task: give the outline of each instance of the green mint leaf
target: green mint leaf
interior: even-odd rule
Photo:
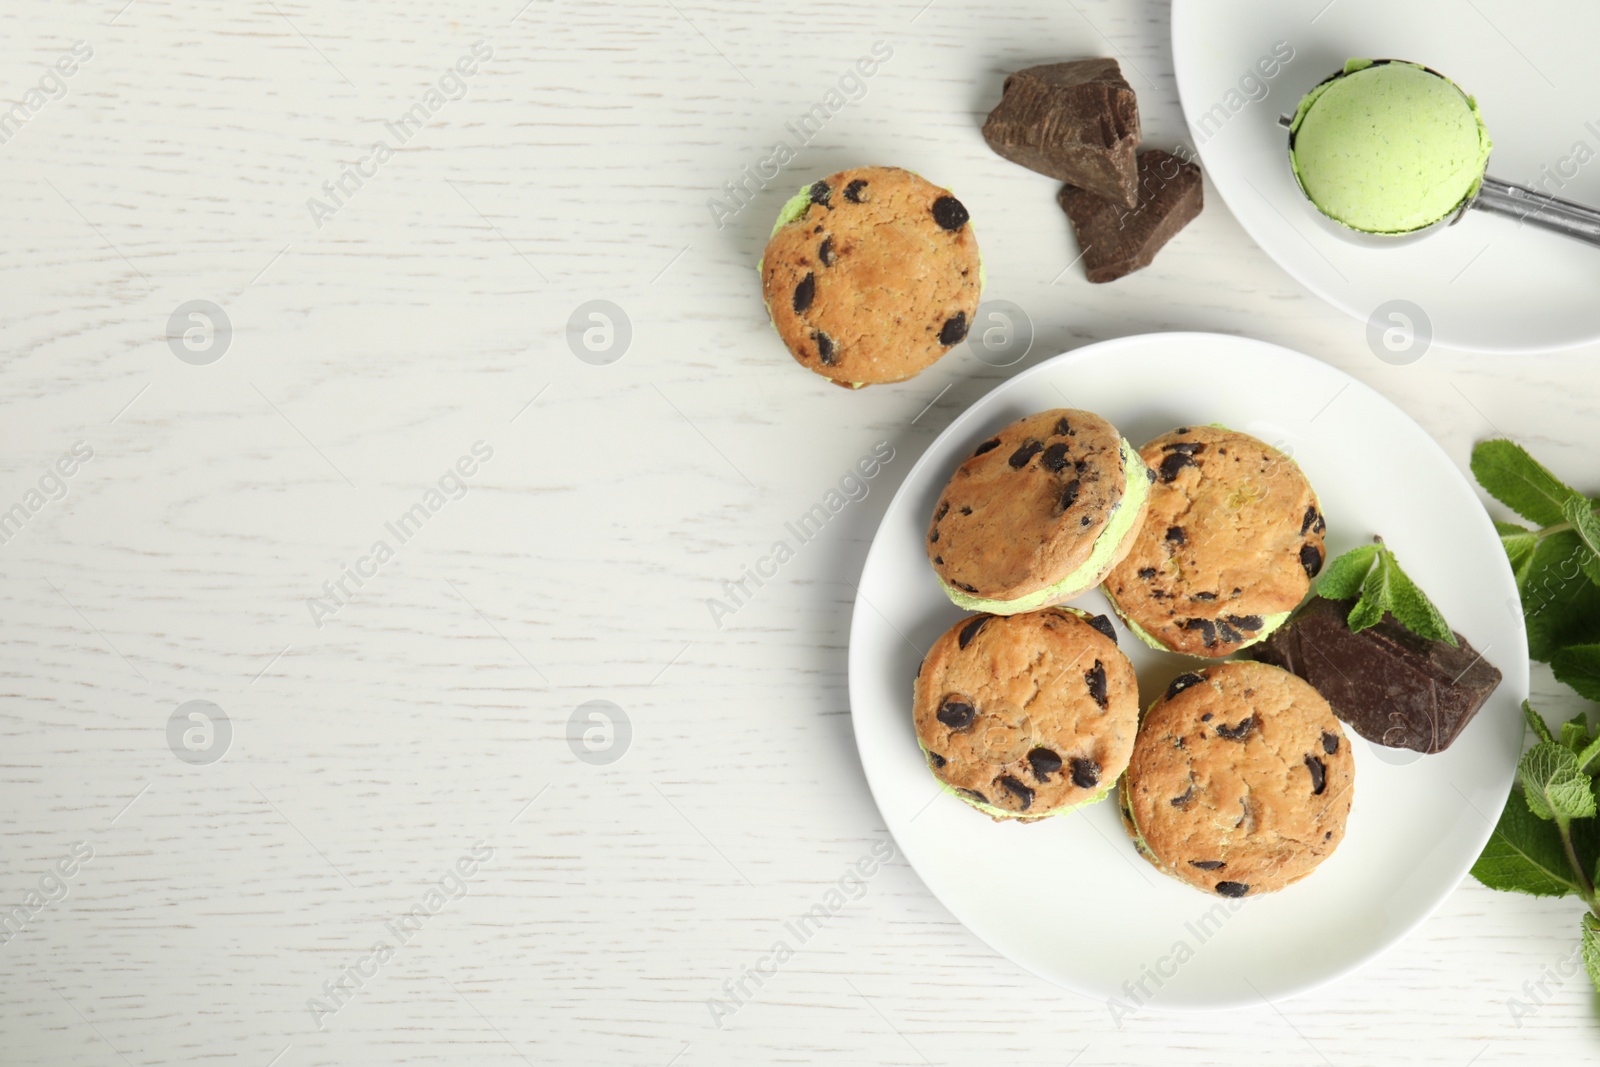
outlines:
[[[1600,991],[1600,922],[1592,912],[1586,912],[1582,915],[1581,932],[1581,948],[1585,968],[1595,988]]]
[[[1600,737],[1598,737],[1577,753],[1581,772],[1593,776],[1600,772]]]
[[[1381,548],[1376,544],[1368,544],[1353,549],[1343,554],[1327,565],[1317,583],[1317,594],[1325,598],[1339,600],[1355,597],[1360,590],[1364,579],[1370,570],[1374,558]]]
[[[1573,645],[1559,650],[1551,658],[1550,663],[1557,679],[1572,688],[1588,700],[1600,702],[1600,644]]]
[[[1566,646],[1600,643],[1600,587],[1587,580],[1582,571],[1582,562],[1590,552],[1574,531],[1564,530],[1546,536],[1537,547],[1521,592],[1522,605],[1531,659],[1549,663],[1557,651]]]
[[[1566,502],[1564,509],[1566,519],[1588,550],[1588,555],[1579,563],[1583,572],[1594,584],[1600,585],[1600,517],[1596,516],[1588,500],[1579,495]]]
[[[1540,820],[1530,811],[1519,790],[1512,790],[1494,832],[1471,870],[1472,875],[1485,886],[1495,890],[1545,896],[1562,896],[1579,893],[1579,889],[1554,822]]]
[[[1540,742],[1524,754],[1519,765],[1519,773],[1528,807],[1539,818],[1564,822],[1572,819],[1593,817],[1596,813],[1596,801],[1590,778],[1580,771],[1576,754],[1556,743]]]
[[[1527,519],[1541,526],[1550,526],[1566,521],[1564,507],[1567,501],[1579,495],[1535,460],[1520,446],[1509,440],[1500,439],[1481,442],[1474,448],[1471,458],[1471,470],[1482,487],[1493,497]]]
[[[1360,598],[1348,617],[1347,624],[1352,633],[1359,632],[1377,624],[1388,609],[1393,597],[1390,581],[1391,558],[1387,552],[1380,551],[1376,554],[1374,564],[1361,583]]]
[[[1520,591],[1525,582],[1535,551],[1541,539],[1539,533],[1516,524],[1496,521],[1495,526],[1512,567],[1515,579]]]
[[[1564,747],[1576,754],[1581,754],[1589,743],[1589,733],[1587,725],[1587,716],[1581,713],[1562,725],[1558,742]],[[1580,771],[1582,762],[1580,759]]]
[[[1555,739],[1547,724],[1540,713],[1533,709],[1528,701],[1524,700],[1522,707],[1526,722],[1540,742],[1547,743],[1555,743]]]
[[[1392,600],[1389,610],[1399,622],[1409,630],[1423,638],[1445,642],[1453,647],[1458,647],[1457,639],[1440,612],[1426,595],[1404,572],[1391,552],[1384,550],[1389,557],[1389,582]]]

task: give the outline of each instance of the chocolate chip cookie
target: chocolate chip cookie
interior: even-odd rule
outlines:
[[[958,622],[937,640],[919,669],[914,687],[913,716],[918,739],[934,777],[969,804],[996,819],[1037,819],[1059,814],[1103,797],[1126,768],[1139,721],[1137,682],[1131,663],[1118,648],[1111,620],[1064,607],[1010,616],[977,615]]]
[[[1249,435],[1214,426],[1179,427],[1142,447],[1141,459],[1157,472],[1146,520],[1125,557],[1106,575],[1105,592],[1136,634],[1156,648],[1218,659],[1264,638],[1285,621],[1323,566],[1325,524],[1315,493],[1297,464],[1287,455]]]
[[[1337,848],[1344,834],[1353,794],[1354,757],[1330,705],[1305,681],[1277,667],[1236,660],[1177,677],[1144,717],[1119,797],[1124,825],[1141,853],[1165,873],[1208,892],[1232,898],[1274,891],[1306,877]]]
[[[840,384],[853,387],[906,380],[922,371],[965,338],[980,302],[981,259],[966,207],[951,193],[905,170],[888,167],[863,167],[839,172],[805,188],[785,205],[768,243],[761,264],[764,301],[780,336],[798,363]]]
[[[927,554],[949,598],[965,609],[1009,615],[1069,600],[1096,586],[1128,549],[1144,517],[1154,475],[1112,425],[1095,413],[1071,409],[1054,409],[1023,418],[982,442],[954,473],[936,504],[926,539]]]

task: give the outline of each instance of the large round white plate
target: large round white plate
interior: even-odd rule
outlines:
[[[1280,113],[1292,113],[1303,93],[1353,57],[1400,58],[1420,62],[1447,75],[1476,97],[1494,144],[1488,173],[1504,180],[1540,186],[1556,195],[1600,207],[1600,67],[1594,63],[1592,43],[1600,38],[1600,5],[1582,0],[1429,0],[1309,0],[1270,4],[1255,0],[1173,0],[1172,33],[1176,81],[1191,136],[1218,192],[1252,238],[1284,269],[1325,300],[1366,322],[1382,307],[1381,326],[1409,328],[1384,307],[1392,300],[1409,301],[1427,317],[1435,343],[1478,351],[1521,353],[1575,346],[1600,338],[1600,302],[1592,298],[1600,270],[1600,249],[1475,210],[1458,224],[1401,247],[1369,248],[1352,245],[1324,228],[1300,195],[1286,161],[1286,132],[1276,124]],[[1270,80],[1261,78],[1258,63],[1276,48],[1293,56]]]
[[[1510,787],[1524,731],[1520,703],[1527,693],[1527,654],[1512,575],[1491,523],[1465,479],[1427,434],[1382,396],[1322,362],[1266,343],[1219,335],[1174,332],[1106,341],[1048,360],[1000,386],[956,419],[916,464],[888,508],[864,565],[850,634],[849,683],[856,738],[868,781],[888,827],[921,877],[952,913],[995,949],[1042,977],[1107,1002],[1113,1014],[1147,1008],[1215,1008],[1291,996],[1348,972],[1403,937],[1455,888],[1485,844]],[[919,752],[910,717],[911,686],[922,654],[960,615],[939,589],[923,548],[926,524],[950,472],[994,431],[1024,415],[1057,406],[1100,412],[1136,444],[1181,424],[1221,422],[1291,453],[1315,486],[1327,518],[1329,558],[1380,533],[1454,626],[1505,674],[1500,688],[1448,751],[1408,763],[1351,735],[1357,762],[1355,797],[1345,841],[1310,878],[1277,894],[1231,901],[1202,894],[1160,874],[1137,855],[1119,824],[1114,799],[1038,824],[996,824],[938,788]],[[1149,651],[1118,622],[1118,639],[1137,669],[1144,704],[1197,660]],[[1095,611],[1109,610],[1096,590],[1074,602]]]

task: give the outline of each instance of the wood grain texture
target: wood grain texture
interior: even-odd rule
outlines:
[[[1172,328],[1243,333],[1312,353],[1381,390],[1425,426],[1463,467],[1475,439],[1506,432],[1592,492],[1597,350],[1510,359],[1439,351],[1401,368],[1374,359],[1357,324],[1302,290],[1255,248],[1218,200],[1149,269],[1109,287],[1087,285],[1052,187],[987,152],[978,130],[1006,72],[1037,61],[1114,52],[1129,66],[1152,146],[1182,137],[1163,3],[1114,0],[999,5],[710,2],[430,4],[97,0],[0,11],[1,94],[18,101],[81,39],[94,53],[0,150],[0,509],[11,506],[78,440],[94,455],[0,552],[0,904],[18,906],[78,840],[95,854],[0,952],[0,1058],[9,1064],[858,1063],[1577,1063],[1596,1047],[1596,998],[1574,977],[1518,1027],[1506,1003],[1572,952],[1574,906],[1494,894],[1470,881],[1409,938],[1356,976],[1274,1010],[1125,1019],[1021,972],[955,923],[901,859],[895,858],[719,1027],[706,1007],[886,834],[855,757],[843,676],[852,587],[880,513],[921,449],[965,404],[1037,359],[1102,338]],[[993,369],[960,350],[908,385],[847,394],[795,368],[764,322],[754,264],[775,209],[801,181],[862,161],[901,164],[959,190],[980,230],[992,289],[1030,312],[1038,340],[1019,368]],[[879,440],[896,451],[869,489],[720,627],[705,606]],[[707,205],[881,40],[894,55],[752,203],[719,229]],[[307,606],[480,440],[494,456],[320,628]],[[318,1020],[308,1006],[481,840],[494,854],[334,1013]],[[319,227],[306,201],[354,165],[481,40],[492,56]],[[235,332],[222,360],[193,367],[168,350],[167,316],[193,298],[223,305]],[[168,750],[168,716],[192,698],[222,706],[234,733],[224,759],[197,767]],[[633,341],[620,362],[590,366],[567,348],[568,316],[594,298],[625,309]],[[633,738],[617,762],[590,766],[568,748],[568,717],[590,699],[623,707]],[[1539,671],[1535,697],[1570,715],[1551,677]]]

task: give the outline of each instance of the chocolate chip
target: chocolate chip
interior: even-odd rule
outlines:
[[[1178,676],[1170,683],[1164,698],[1170,700],[1186,689],[1199,684],[1205,680],[1203,676],[1197,673],[1186,673]]]
[[[1218,894],[1226,897],[1237,898],[1246,895],[1250,888],[1248,884],[1231,881],[1222,881],[1217,884],[1215,888]]]
[[[1018,448],[1009,459],[1010,466],[1014,469],[1022,469],[1036,455],[1042,451],[1043,447],[1039,441],[1030,439]]]
[[[1049,775],[1058,772],[1062,766],[1062,758],[1055,752],[1047,748],[1039,747],[1029,751],[1027,758],[1034,775],[1040,782],[1045,783],[1049,781]]]
[[[947,500],[942,502],[934,518],[935,522],[941,521],[948,513],[950,506]]]
[[[1138,577],[1145,580],[1150,580],[1156,578],[1157,572],[1155,568],[1140,568],[1137,572]]]
[[[1200,861],[1190,860],[1190,865],[1199,869],[1208,871],[1220,869],[1225,866],[1225,862],[1217,860],[1206,860]]]
[[[1102,709],[1108,708],[1108,698],[1106,673],[1102,662],[1096,659],[1092,667],[1085,672],[1084,676],[1090,695]]]
[[[1199,618],[1190,618],[1183,621],[1182,626],[1185,630],[1198,631],[1202,634],[1202,639],[1205,646],[1209,648],[1216,645],[1216,628],[1212,621]]]
[[[931,751],[928,753],[929,761],[936,769],[941,769],[947,764],[947,760],[942,756]]]
[[[1053,432],[1057,436],[1075,435],[1071,429],[1069,421],[1066,417],[1060,417]]]
[[[1077,501],[1080,490],[1080,481],[1075,478],[1064,486],[1059,502],[1059,506],[1063,512],[1072,507]],[[1084,515],[1082,525],[1088,525],[1092,516]]]
[[[964,729],[973,723],[977,711],[971,703],[955,698],[948,698],[937,711],[936,716],[939,721],[954,731]]]
[[[1198,468],[1198,464],[1187,454],[1182,452],[1171,452],[1163,459],[1160,465],[1160,479],[1163,484],[1172,483],[1183,467],[1189,466]]]
[[[822,331],[813,331],[813,338],[817,346],[820,361],[826,365],[835,365],[835,345],[831,337]]]
[[[1231,728],[1224,724],[1219,725],[1215,728],[1218,736],[1231,740],[1238,741],[1245,741],[1255,729],[1257,725],[1256,717],[1252,714]]]
[[[1106,615],[1091,615],[1085,621],[1092,627],[1116,643],[1117,637],[1114,626]]]
[[[1178,427],[1174,432],[1180,435],[1187,434],[1191,431],[1189,427]]]
[[[1058,442],[1045,449],[1041,460],[1042,466],[1054,473],[1060,473],[1069,463],[1068,455],[1069,445],[1062,442]]]
[[[954,197],[946,195],[937,199],[932,206],[932,213],[935,220],[946,231],[958,231],[969,219],[969,213],[962,203]]]
[[[960,513],[964,516],[970,516],[973,512],[971,506],[964,506],[960,509]]]
[[[1092,518],[1090,515],[1084,515],[1080,521],[1080,526],[1085,527],[1091,526]]]
[[[939,531],[935,528],[930,532],[929,539],[930,543],[937,543],[939,539]]]
[[[982,455],[996,448],[1001,444],[998,438],[997,438],[980,444],[974,453],[974,457]]]
[[[1204,451],[1206,444],[1199,442],[1174,442],[1163,446],[1163,451],[1193,455]]]
[[[1244,640],[1243,635],[1228,624],[1227,620],[1220,620],[1216,623],[1218,635],[1223,642],[1229,644],[1238,644]]]
[[[825,266],[832,266],[834,262],[833,241],[832,236],[824,238],[819,247],[818,254],[820,262]]]
[[[1174,807],[1181,807],[1192,799],[1194,792],[1194,785],[1192,781],[1185,793],[1180,796],[1171,799],[1170,804]]]
[[[966,624],[958,634],[958,645],[959,649],[965,649],[971,641],[993,616],[985,615],[980,615]]]
[[[1071,779],[1077,787],[1087,789],[1098,785],[1101,769],[1099,763],[1090,759],[1075,757],[1070,760]]]
[[[1202,601],[1214,601],[1218,595],[1213,592],[1201,592],[1194,594],[1192,599]]]
[[[955,345],[966,337],[968,328],[965,312],[963,310],[945,321],[940,331],[939,338],[941,344],[947,347]]]
[[[1178,545],[1184,545],[1186,542],[1185,534],[1182,528],[1177,526],[1170,526],[1165,533],[1165,540]]]
[[[956,587],[961,589],[966,592],[976,595],[978,591],[975,586],[963,582],[957,581],[953,583]]]
[[[942,566],[944,563],[942,556],[935,556],[934,559],[935,564]]]
[[[808,272],[795,288],[792,301],[794,310],[797,315],[809,309],[813,301],[815,293],[815,282],[814,275]]]
[[[979,791],[963,788],[958,788],[957,792],[968,797],[976,800],[981,803],[988,803],[987,797]]]
[[[1308,543],[1302,546],[1299,554],[1300,560],[1308,576],[1314,578],[1321,570],[1323,563],[1323,554],[1315,545]]]
[[[1311,777],[1313,795],[1321,795],[1324,791],[1326,784],[1326,769],[1323,761],[1312,755],[1308,755],[1303,759]]]
[[[844,191],[844,195],[847,200],[853,203],[859,203],[863,202],[861,196],[862,192],[868,185],[867,181],[863,179],[855,179],[848,183]]]
[[[1213,719],[1214,717],[1212,713],[1206,713],[1201,716],[1201,722],[1207,722]]]
[[[810,202],[828,206],[832,191],[825,181],[818,180],[810,188]]]
[[[1027,811],[1030,807],[1034,797],[1034,791],[1019,780],[1008,775],[998,778],[998,784],[1018,798],[1021,811]]]
[[[1240,616],[1234,615],[1228,615],[1225,620],[1233,627],[1242,631],[1253,632],[1261,629],[1264,624],[1262,617],[1255,615]]]
[[[1319,516],[1314,506],[1308,506],[1304,515],[1300,532],[1301,536],[1305,536]]]
[[[1326,530],[1326,523],[1324,517],[1319,514],[1312,528],[1313,532],[1320,534]]]
[[[1328,732],[1323,732],[1321,739],[1323,749],[1325,753],[1331,755],[1337,753],[1339,746],[1339,737]]]

